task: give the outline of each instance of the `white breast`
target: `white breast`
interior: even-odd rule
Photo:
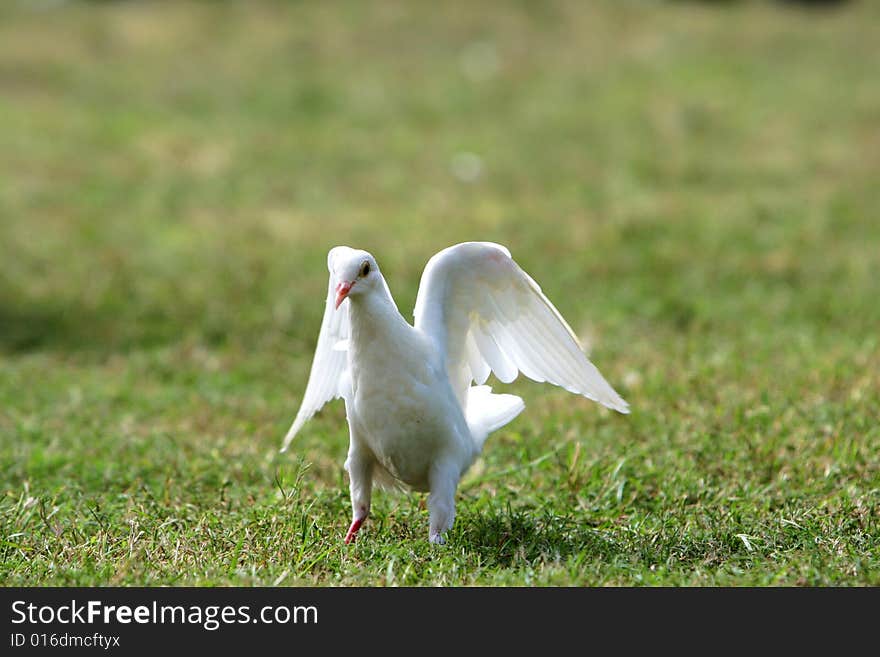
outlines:
[[[380,463],[394,476],[413,488],[426,490],[429,467],[440,451],[459,446],[465,450],[474,443],[468,436],[460,437],[461,429],[467,430],[462,412],[442,371],[434,366],[427,340],[412,328],[393,336],[353,333],[350,349],[352,392],[351,409],[358,437],[365,442]]]

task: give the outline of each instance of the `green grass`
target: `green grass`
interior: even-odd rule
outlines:
[[[2,3],[0,24],[0,582],[6,585],[880,585],[880,84],[880,13],[873,2],[850,3],[838,11],[800,11],[769,2],[409,3],[380,4],[251,2]],[[527,412],[495,435],[459,490],[457,520],[446,547],[429,546],[423,495],[376,494],[372,517],[353,547],[341,544],[350,514],[343,469],[348,433],[338,401],[309,423],[286,455],[277,453],[304,389],[326,293],[326,251],[341,242],[374,252],[405,315],[410,317],[420,271],[431,254],[452,243],[473,238],[504,242],[591,346],[592,359],[634,408],[627,418],[551,387],[520,381],[509,387],[526,398]],[[477,154],[483,166],[475,180],[455,174],[463,153]]]

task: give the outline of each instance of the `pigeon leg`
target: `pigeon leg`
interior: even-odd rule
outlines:
[[[352,508],[352,523],[345,537],[345,544],[351,543],[367,517],[370,509],[374,461],[372,456],[359,448],[352,442],[345,466],[349,473],[350,479],[350,492]]]
[[[430,493],[428,498],[429,520],[429,542],[436,544],[445,544],[445,539],[443,535],[452,527],[455,516],[455,502],[454,498],[459,478],[459,469],[451,464],[440,464],[434,466],[429,477]]]

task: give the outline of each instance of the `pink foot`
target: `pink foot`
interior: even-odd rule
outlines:
[[[350,544],[354,540],[356,535],[363,523],[364,519],[363,518],[359,519],[354,519],[346,535],[344,540],[345,544]]]

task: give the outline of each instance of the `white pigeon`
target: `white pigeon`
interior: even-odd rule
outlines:
[[[326,306],[307,387],[300,408],[281,448],[284,452],[301,427],[328,401],[343,397],[350,431],[350,444],[345,467],[349,474],[353,520],[344,541],[351,542],[370,512],[372,485],[404,485],[418,491],[428,491],[429,541],[443,544],[445,532],[452,527],[455,513],[455,492],[460,479],[477,458],[489,433],[511,422],[525,407],[520,396],[493,393],[485,383],[491,371],[504,383],[512,382],[520,372],[534,381],[552,383],[622,413],[629,413],[628,405],[606,381],[583,352],[573,331],[536,283],[511,257],[506,247],[486,242],[468,242],[445,248],[430,259],[421,277],[412,326],[401,316],[375,258],[368,252],[339,245],[328,252],[329,285]]]

